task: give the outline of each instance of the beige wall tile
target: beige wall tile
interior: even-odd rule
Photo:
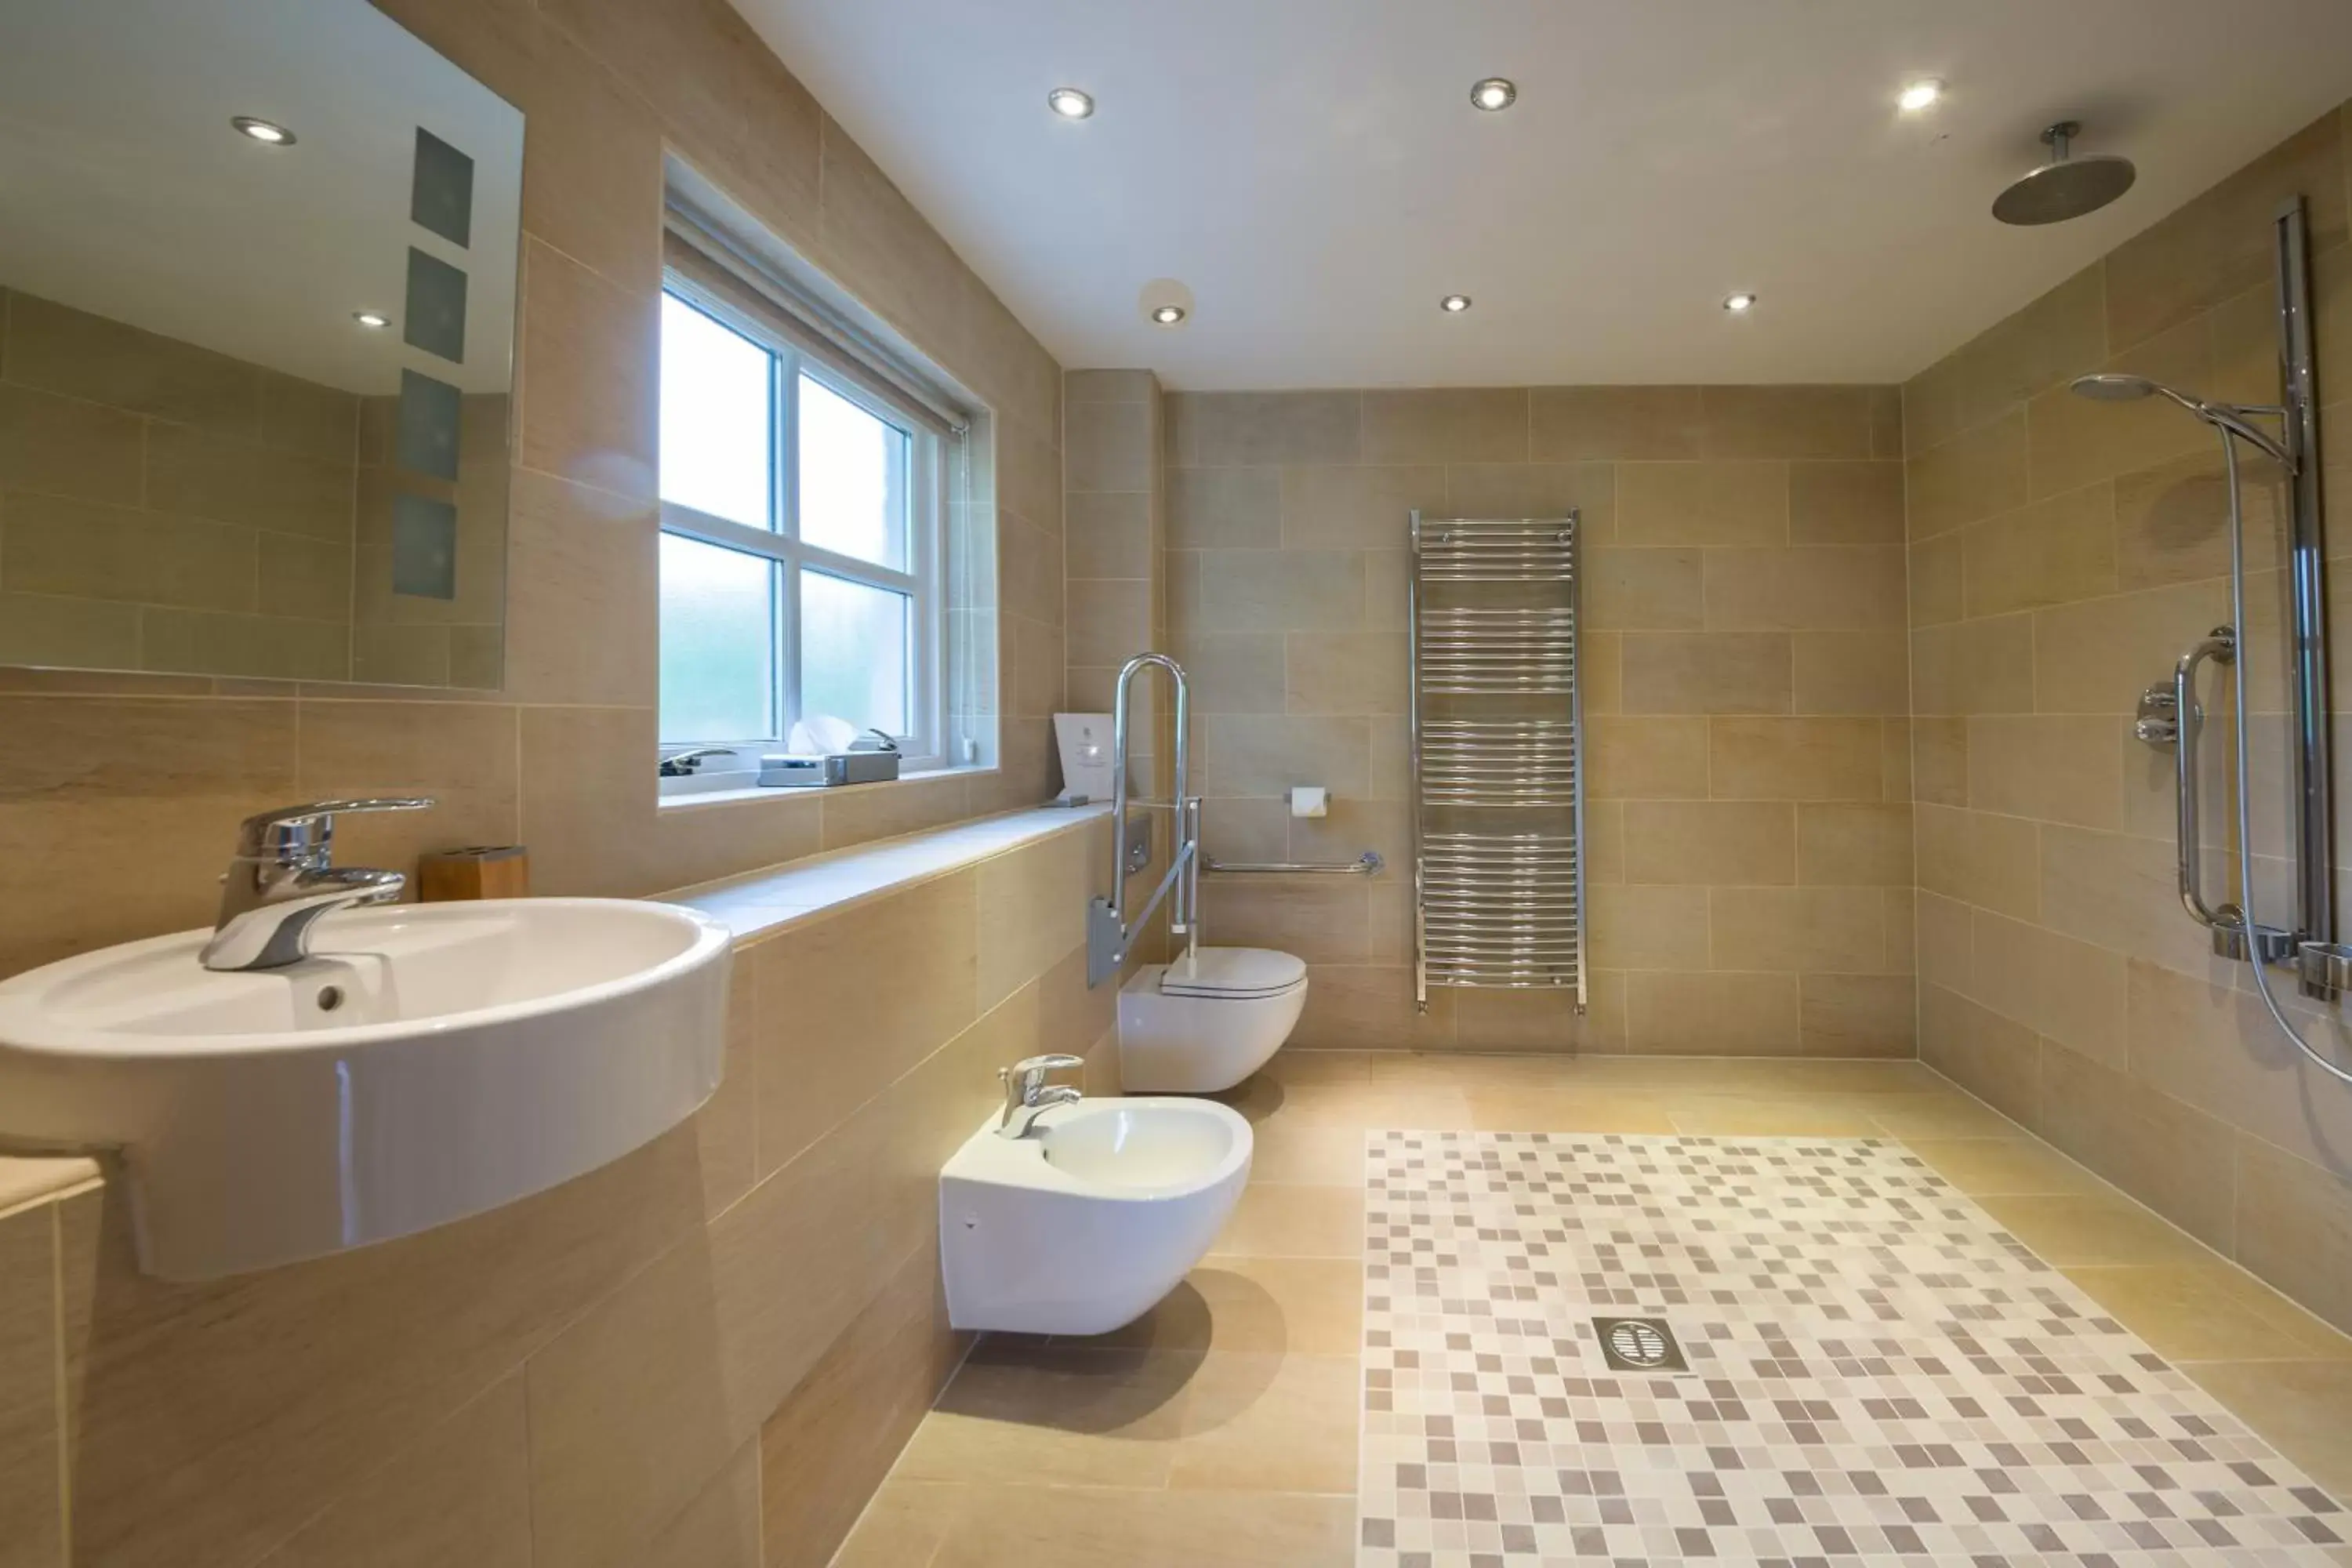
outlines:
[[[120,505],[134,505],[142,500],[145,423],[118,411],[0,383],[0,488]]]
[[[2219,450],[2205,450],[2121,475],[2115,480],[2117,586],[2127,591],[2224,576],[2229,573],[2228,494]],[[2277,563],[2276,530],[2256,522],[2265,512],[2253,490],[2248,496],[2247,560],[2252,569],[2274,568]],[[2266,476],[2264,470],[2247,465],[2243,478],[2249,481]]]
[[[2236,1254],[2241,1263],[2340,1328],[2352,1323],[2352,1192],[2341,1173],[2307,1163],[2242,1134],[2237,1141]]]
[[[2235,1181],[2231,1138],[2225,1126],[2190,1107],[2065,1048],[2045,1043],[2042,1048],[2041,1117],[2034,1129],[2058,1148],[2120,1186],[2189,1233],[2226,1254],[2233,1247]]]
[[[1799,977],[1792,973],[1634,973],[1628,979],[1628,1047],[1633,1053],[1720,1056],[1796,1055],[1803,1045]]]
[[[2079,397],[2059,386],[2038,395],[2027,405],[2032,495],[2046,497],[2186,454],[2210,444],[2211,434],[2159,398],[2110,405]],[[2168,384],[2189,387],[2210,384],[2213,373],[2210,335],[2202,320],[2176,327],[2116,355],[2107,368],[2149,375]]]
[[[1446,387],[1362,393],[1362,461],[1372,464],[1473,462],[1523,462],[1529,459],[1528,394],[1525,388]]]
[[[1108,847],[1091,833],[1063,834],[985,860],[976,868],[976,908],[988,912],[978,923],[978,993],[982,1012],[1054,967],[1086,942],[1086,900],[1109,894]],[[944,952],[955,952],[951,931],[941,936]],[[903,952],[929,952],[930,948],[918,946],[899,949]]]
[[[1587,721],[1589,793],[1594,798],[1705,799],[1709,792],[1709,721],[1702,716],[1645,717],[1601,717]]]
[[[2087,827],[2120,827],[2125,732],[2122,723],[2105,718],[1979,716],[1969,720],[1969,800],[1977,809]]]
[[[1391,714],[1404,711],[1408,696],[1407,637],[1394,632],[1292,632],[1285,638],[1286,710],[1292,713],[1351,715]]]
[[[1590,937],[1591,961],[1599,969],[1676,970],[1689,968],[1703,952],[1708,920],[1708,889],[1699,886],[1600,886],[1590,889],[1592,914]]]
[[[2176,854],[2172,844],[2049,824],[2040,829],[2042,858],[2041,920],[2052,929],[2089,942],[2193,973],[2202,967],[2209,950],[2204,932],[2182,914],[2178,899]]]
[[[656,696],[657,603],[655,587],[657,532],[654,508],[646,501],[524,470],[515,475],[509,526],[509,573],[506,603],[508,694],[525,702],[596,702],[651,707]]]
[[[1441,1049],[1452,1045],[1454,1038],[1453,993],[1441,989],[1432,992],[1428,1013],[1420,1012],[1413,1003],[1413,972],[1408,967],[1319,964],[1311,968],[1307,1001],[1289,1044],[1302,1049]],[[1265,1163],[1259,1163],[1260,1179],[1277,1179]]]
[[[1167,475],[1168,546],[1179,549],[1276,549],[1284,542],[1284,503],[1282,491],[1286,473],[1326,471],[1222,468],[1171,469]],[[1358,469],[1328,470],[1355,474]]]
[[[1620,541],[1614,523],[1616,486],[1614,467],[1604,462],[1550,464],[1452,464],[1445,470],[1445,509],[1451,515],[1477,518],[1556,517],[1577,511],[1587,540],[1614,542],[1658,542]]]
[[[761,1429],[759,1458],[760,1539],[765,1546],[750,1560],[764,1568],[823,1568],[856,1523],[867,1498],[877,1489],[951,1373],[970,1338],[949,1330],[936,1249],[926,1245],[910,1253],[869,1309],[858,1317]]]
[[[1174,653],[1188,673],[1194,712],[1202,715],[1234,713],[1280,713],[1286,709],[1286,638],[1281,633],[1214,633],[1188,631],[1174,639]]]
[[[1362,796],[1370,793],[1370,721],[1359,717],[1203,715],[1195,722],[1192,765],[1199,773],[1198,789],[1205,795],[1277,797],[1294,784],[1320,784],[1339,795]]]
[[[2310,198],[2314,251],[2325,250],[2347,230],[2344,161],[2339,111],[2332,111],[2118,247],[2107,257],[2106,321],[2110,343],[2118,348],[2139,342],[2267,279],[2273,263],[2270,225],[2280,200],[2297,192]]]
[[[1627,713],[1786,714],[1792,704],[1793,651],[1788,634],[1712,632],[1692,633],[1627,632],[1618,637],[1620,703]],[[1603,637],[1592,637],[1591,652],[1601,653]],[[1599,694],[1600,681],[1596,679],[1596,711],[1607,711]]]
[[[520,426],[517,463],[521,467],[624,496],[649,498],[656,494],[658,296],[622,289],[549,246],[526,238],[523,281],[526,301],[520,337]]]
[[[1181,466],[1348,463],[1362,459],[1360,395],[1353,392],[1174,394],[1170,397],[1171,425],[1180,442],[1174,460]]]
[[[2117,581],[2114,487],[2096,483],[2029,505],[2018,511],[1972,525],[1963,531],[1967,615],[1992,616],[2097,596],[2113,592]]]
[[[1904,552],[1899,547],[1808,545],[1780,549],[1726,549],[1706,551],[1706,616],[1710,630],[1854,630],[1899,628],[1905,624],[1906,567]]]
[[[2126,962],[2122,954],[2055,934],[2038,926],[1980,910],[1974,913],[1971,994],[1993,1011],[2032,1028],[2046,1038],[2111,1068],[2123,1071],[2126,1066]]]
[[[1792,634],[1792,706],[1798,714],[1839,715],[1877,714],[1901,716],[1909,712],[1908,638],[1902,631],[1804,631]]]
[[[1741,971],[1793,971],[1871,974],[1887,970],[1883,901],[1875,889],[1837,887],[1760,888],[1717,887],[1710,891],[1710,960],[1714,969]]]
[[[1581,563],[1585,580],[1583,606],[1587,625],[1597,629],[1698,630],[1706,621],[1702,578],[1702,557],[1740,552],[1703,552],[1693,549],[1601,549],[1586,553]]]
[[[1798,544],[1900,544],[1907,538],[1905,526],[1904,468],[1900,460],[1793,461],[1790,468],[1790,542]]]
[[[1703,457],[1706,423],[1699,388],[1693,386],[1570,386],[1535,388],[1529,393],[1530,457],[1539,462],[1576,462],[1589,460],[1691,460]]]
[[[1066,570],[1070,580],[1096,578],[1147,578],[1155,575],[1156,563],[1150,512],[1151,497],[1147,493],[1076,493],[1066,497]]]
[[[260,536],[247,527],[25,493],[9,499],[0,545],[0,573],[14,592],[249,613],[257,610],[261,559]],[[336,600],[330,608],[336,618],[348,614],[347,600]]]
[[[2144,687],[2165,677],[2180,653],[2228,618],[2226,589],[2212,582],[2085,601],[2037,612],[2033,617],[2034,700],[1975,710],[1980,711],[2132,714]]]
[[[1914,798],[1923,803],[1953,806],[1968,805],[1968,721],[1958,718],[1915,718],[1909,721],[1913,752]]]
[[[1632,801],[1624,804],[1626,878],[1630,882],[1693,885],[1792,885],[1795,879],[1795,807],[1782,803],[1719,801],[1705,802]]]
[[[1916,628],[1959,620],[1966,614],[1965,531],[1956,530],[1915,542],[1908,552],[1908,595],[1910,624]]]
[[[1615,512],[1619,543],[1640,546],[1753,546],[1786,544],[1790,537],[1789,465],[1774,461],[1711,461],[1685,463],[1622,463],[1616,471]]]
[[[1923,974],[1919,989],[1919,1059],[2011,1117],[2038,1131],[2042,1097],[2040,1083],[2040,1042],[2032,1031],[2002,1018]]]
[[[1357,629],[1365,624],[1366,589],[1362,552],[1343,551],[1213,550],[1200,552],[1200,586],[1196,616],[1189,618],[1171,613],[1171,623],[1179,631],[1301,631]]]
[[[1717,718],[1711,721],[1710,793],[1716,799],[1877,800],[1883,796],[1881,725],[1877,720],[1825,718]]]
[[[1064,411],[1066,482],[1069,491],[1144,492],[1152,488],[1151,426],[1147,405],[1096,403],[1072,403]]]
[[[1117,668],[1148,647],[1152,584],[1147,580],[1093,580],[1074,584],[1068,595],[1066,658],[1072,666]]]
[[[1938,445],[1913,451],[1906,460],[1907,528],[1913,541],[1925,540],[1979,519],[2015,510],[2028,500],[2028,447],[2025,413],[2016,408]]]
[[[1411,514],[1416,510],[1434,514],[1447,510],[1447,470],[1433,465],[1400,466],[1315,466],[1279,469],[1279,542],[1288,548],[1358,548],[1399,550],[1407,544]],[[1255,538],[1234,542],[1258,543]]]
[[[526,1419],[522,1377],[511,1373],[468,1405],[436,1426],[422,1442],[363,1481],[263,1561],[261,1568],[418,1568],[459,1562],[488,1568],[528,1568],[531,1561]]]
[[[1715,458],[1865,458],[1874,457],[1874,388],[1860,385],[1768,385],[1709,384],[1699,389],[1705,422],[1705,456]]]
[[[823,121],[821,163],[821,244],[835,276],[854,279],[859,297],[918,340],[951,342],[957,338],[966,273],[955,252],[858,144],[828,114]]]
[[[186,342],[16,290],[9,301],[7,376],[16,385],[247,439],[258,436],[260,370],[256,366]]]
[[[46,1568],[64,1561],[64,1512],[60,1448],[63,1414],[58,1407],[57,1370],[60,1331],[56,1310],[58,1271],[55,1210],[44,1204],[0,1218],[0,1563],[10,1568]]]
[[[1395,958],[1375,959],[1369,891],[1350,879],[1205,879],[1202,891],[1204,923],[1220,945],[1272,947],[1293,952],[1312,965],[1333,964],[1361,966]]]
[[[1802,1054],[1820,1057],[1913,1057],[1916,1050],[1916,1000],[1915,982],[1907,975],[1806,973],[1800,978],[1800,1026]]]
[[[703,1491],[646,1540],[637,1560],[647,1568],[761,1568],[760,1457],[758,1442],[747,1441]]]
[[[1798,805],[1798,881],[1802,884],[1910,887],[1914,882],[1912,808],[1907,802],[1875,804],[1804,802]]]

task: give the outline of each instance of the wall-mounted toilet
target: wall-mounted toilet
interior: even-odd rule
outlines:
[[[1286,1041],[1301,1015],[1308,985],[1306,963],[1288,952],[1253,948],[1198,947],[1169,964],[1144,965],[1123,985],[1118,1007],[1121,1086],[1127,1093],[1197,1094],[1215,1092],[1235,1086],[1263,1066]]]

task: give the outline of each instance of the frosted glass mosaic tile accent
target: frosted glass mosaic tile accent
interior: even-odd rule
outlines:
[[[1379,1131],[1369,1133],[1359,1568],[1664,1568],[2057,1565],[2217,1568],[2352,1563],[2352,1517],[2235,1418],[1897,1143],[1882,1141]],[[1663,1318],[1689,1362],[1687,1373],[1608,1371],[1594,1319]]]

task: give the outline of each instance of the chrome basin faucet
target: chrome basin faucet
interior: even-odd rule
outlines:
[[[430,797],[331,800],[277,809],[248,817],[240,825],[235,857],[222,880],[224,891],[215,933],[198,956],[205,968],[223,972],[272,970],[290,965],[309,956],[309,931],[317,920],[334,910],[395,900],[406,884],[404,874],[390,870],[333,868],[331,857],[333,816],[343,812],[419,810],[435,805]]]
[[[1082,1090],[1073,1085],[1049,1085],[1046,1080],[1052,1073],[1083,1071],[1084,1059],[1074,1055],[1050,1054],[1025,1058],[1011,1068],[1000,1069],[1000,1079],[1006,1087],[1005,1110],[995,1132],[1007,1139],[1028,1137],[1038,1116],[1050,1107],[1079,1101]]]

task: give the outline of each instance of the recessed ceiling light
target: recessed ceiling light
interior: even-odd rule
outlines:
[[[1090,117],[1095,111],[1095,100],[1089,94],[1074,88],[1064,87],[1053,89],[1047,96],[1048,105],[1055,114],[1066,119],[1080,120]]]
[[[1171,326],[1183,322],[1188,313],[1182,306],[1171,303],[1159,305],[1150,311],[1150,318],[1155,323],[1165,326]]]
[[[1462,313],[1470,309],[1472,302],[1470,297],[1461,294],[1449,294],[1441,300],[1441,309],[1447,313]]]
[[[380,312],[364,310],[353,312],[353,320],[362,327],[376,331],[389,326],[389,318]]]
[[[1495,77],[1483,79],[1475,84],[1471,91],[1471,100],[1475,106],[1482,110],[1492,112],[1507,109],[1514,103],[1517,94],[1516,85],[1507,79]]]
[[[1724,299],[1723,305],[1724,310],[1735,313],[1743,313],[1751,310],[1758,301],[1758,296],[1751,292],[1736,292]]]
[[[248,116],[236,116],[230,122],[236,130],[251,139],[270,145],[291,145],[298,140],[291,129],[274,122]]]
[[[1937,102],[1944,91],[1944,82],[1935,79],[1920,79],[1906,85],[1899,93],[1897,100],[1899,108],[1906,112],[1918,112],[1926,110]]]

